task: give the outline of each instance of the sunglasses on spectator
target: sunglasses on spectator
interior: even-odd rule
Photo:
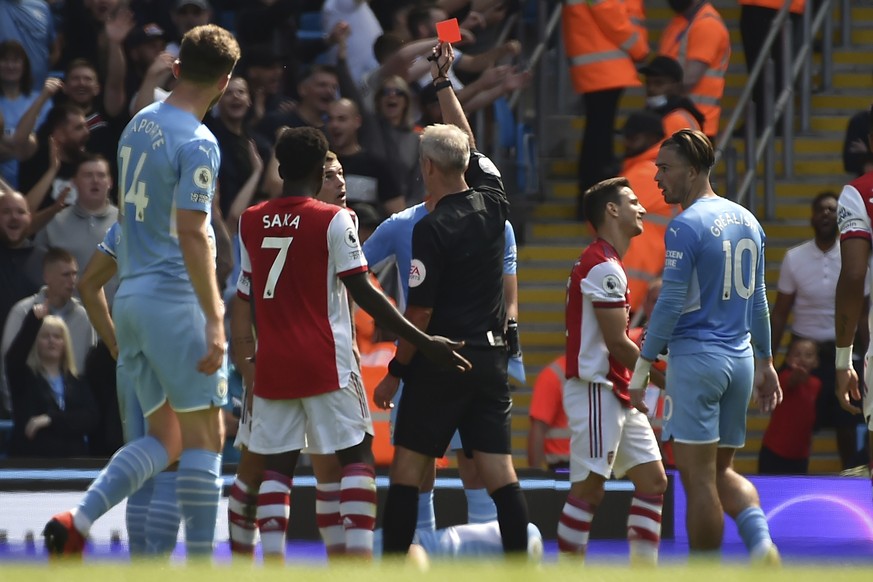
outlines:
[[[379,93],[380,97],[389,96],[401,96],[408,97],[407,93],[403,90],[399,88],[386,87],[381,89]]]

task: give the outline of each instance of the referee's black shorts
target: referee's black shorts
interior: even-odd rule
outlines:
[[[460,351],[472,364],[472,369],[465,373],[452,370],[438,369],[417,353],[409,373],[405,378],[394,431],[394,444],[430,457],[438,458],[444,456],[455,430],[459,430],[465,452],[475,451],[498,454],[511,454],[511,398],[507,375],[508,352],[504,346],[483,348],[465,348]]]

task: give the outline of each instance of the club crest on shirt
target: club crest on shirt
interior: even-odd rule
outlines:
[[[228,382],[226,378],[221,377],[218,382],[217,389],[217,395],[219,398],[223,398],[227,395],[228,389]]]
[[[619,278],[612,274],[608,274],[603,278],[602,285],[603,290],[610,296],[621,297],[622,295],[621,290],[621,284]]]
[[[204,165],[205,166],[200,166],[194,171],[193,180],[196,185],[200,188],[207,189],[211,187],[213,180],[213,174],[211,169]]]
[[[357,235],[355,231],[352,227],[347,227],[345,234],[345,242],[349,247],[354,248],[358,248],[358,242]]]
[[[412,288],[419,286],[426,278],[426,269],[423,263],[419,259],[415,259],[411,262],[409,276],[409,287]]]

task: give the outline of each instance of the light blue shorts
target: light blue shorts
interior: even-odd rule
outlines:
[[[403,387],[403,382],[401,379],[397,392],[392,400],[394,405],[390,412],[389,426],[390,428],[390,439],[393,446],[394,443],[394,429],[399,408]],[[456,430],[451,440],[448,450],[452,451],[463,450],[462,440],[461,442],[460,432]]]
[[[166,299],[158,300],[143,296],[115,298],[113,312],[119,349],[118,367],[120,376],[133,379],[137,398],[144,414],[148,416],[167,401],[176,412],[189,412],[224,405],[227,400],[227,388],[226,369],[210,375],[205,375],[196,370],[197,363],[206,354],[205,317],[197,302],[184,302],[172,303]]]
[[[697,353],[695,354],[670,356],[667,371],[662,440],[674,440],[681,443],[697,444],[718,443],[720,447],[741,448],[745,443],[747,409],[751,398],[754,376],[754,356],[732,356],[716,353]]]
[[[130,367],[124,367],[119,364],[116,369],[117,395],[124,440],[128,442],[144,436],[147,432],[145,419],[135,391],[136,378],[128,374]]]

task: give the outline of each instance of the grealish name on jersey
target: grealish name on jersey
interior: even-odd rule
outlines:
[[[285,227],[294,228],[296,229],[300,227],[300,215],[296,215],[289,213],[284,214],[264,215],[262,218],[263,228],[268,229],[268,228]]]
[[[137,133],[145,133],[152,139],[151,148],[154,151],[165,144],[163,131],[160,125],[153,120],[143,118],[131,129]]]
[[[711,234],[715,237],[720,237],[722,232],[730,225],[738,225],[748,227],[752,227],[752,222],[750,221],[748,216],[738,216],[736,213],[730,212],[728,213],[724,213],[715,218],[710,229]]]

